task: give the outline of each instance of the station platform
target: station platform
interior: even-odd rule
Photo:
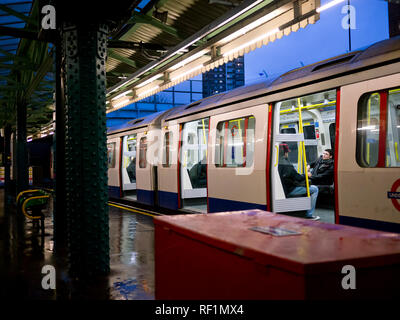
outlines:
[[[110,248],[110,272],[109,276],[87,282],[83,282],[69,277],[67,271],[67,254],[61,250],[56,254],[54,250],[52,217],[49,211],[45,213],[45,234],[42,239],[40,231],[33,227],[32,221],[27,219],[21,214],[16,214],[15,209],[4,208],[4,190],[0,189],[0,284],[0,298],[10,300],[20,299],[27,300],[154,300],[154,230],[152,217],[133,213],[113,206],[109,206]],[[41,283],[44,276],[41,272],[44,265],[53,265],[56,270],[56,290],[43,290]]]
[[[360,299],[373,297],[388,298],[398,296],[400,285],[400,235],[303,219],[256,210],[219,213],[206,215],[202,214],[166,215],[157,217],[109,202],[110,272],[109,276],[86,280],[71,278],[68,274],[68,263],[66,250],[54,249],[52,207],[48,208],[45,214],[45,235],[40,234],[40,229],[11,206],[4,208],[4,190],[0,190],[0,289],[0,299],[47,300],[158,300],[251,299],[282,300],[327,299]],[[344,291],[341,284],[344,275],[341,270],[346,264],[357,267],[357,292]],[[46,265],[54,266],[56,273],[56,289],[42,289],[42,268]],[[289,231],[287,238],[278,232]],[[255,226],[266,230],[252,230]]]

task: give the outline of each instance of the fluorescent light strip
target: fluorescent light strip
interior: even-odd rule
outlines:
[[[154,91],[159,88],[159,85],[156,86],[150,89],[138,94],[138,97],[144,96],[145,95],[153,91]]]
[[[126,99],[122,101],[113,106],[113,108],[116,108],[120,106],[125,104],[131,100],[128,99]]]
[[[159,74],[155,76],[150,78],[142,83],[139,84],[135,87],[138,88],[142,87],[144,86],[149,83],[150,83],[155,80],[163,76],[163,74]]]
[[[171,77],[171,81],[174,81],[187,75],[197,70],[202,68],[203,66],[203,64],[200,65],[189,70],[183,73],[172,78]]]
[[[129,91],[126,91],[112,98],[111,100],[115,100],[125,96],[129,93],[133,91],[131,90],[127,90]]]
[[[223,44],[231,41],[239,37],[252,30],[268,21],[273,19],[274,18],[279,14],[275,12],[278,10],[273,11],[273,12],[266,15],[251,23],[237,31],[228,36],[222,40]]]
[[[208,50],[204,52],[204,50],[201,51],[191,56],[175,65],[171,68],[169,69],[172,71],[177,69],[183,66],[204,55],[208,52]]]
[[[276,33],[280,31],[279,28],[276,28],[267,33],[252,40],[242,45],[223,54],[223,56],[227,56],[235,52],[242,50],[242,49],[255,43]]]
[[[344,0],[335,0],[333,1],[332,1],[316,9],[317,12],[319,13],[336,5],[342,2],[344,2]]]

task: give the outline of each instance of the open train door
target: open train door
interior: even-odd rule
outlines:
[[[150,130],[150,131],[142,132],[137,134],[138,148],[138,152],[139,156],[136,169],[137,183],[136,182],[137,190],[137,201],[141,203],[147,204],[152,206],[157,205],[157,175],[158,153],[159,132],[156,130]]]
[[[272,143],[273,147],[271,163],[271,182],[272,204],[272,211],[277,213],[309,210],[311,207],[311,200],[309,190],[308,178],[306,185],[306,194],[299,195],[295,197],[288,197],[285,195],[283,183],[279,171],[279,163],[284,161],[280,152],[280,146],[283,145],[287,146],[289,151],[289,158],[294,160],[293,165],[300,174],[306,172],[307,160],[305,150],[305,143],[301,117],[301,109],[298,113],[300,118],[299,121],[299,133],[281,133],[281,112],[287,107],[281,102],[275,104],[272,138]]]

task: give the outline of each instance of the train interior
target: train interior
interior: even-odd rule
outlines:
[[[136,187],[136,159],[137,145],[136,134],[131,134],[133,135],[124,136],[122,142],[122,149],[123,147],[122,156],[122,184],[123,198],[130,200],[137,200]]]
[[[273,211],[291,215],[304,216],[306,211],[311,208],[310,185],[318,186],[318,196],[314,216],[319,216],[321,221],[334,223],[334,187],[333,160],[321,159],[325,149],[335,150],[336,109],[336,90],[322,92],[275,103],[274,132],[273,142],[274,146],[273,154],[272,185]],[[288,160],[294,167],[298,174],[303,175],[305,180],[298,186],[305,186],[303,194],[292,194],[283,184],[289,182],[283,180],[279,172],[279,164],[283,163],[282,154],[279,153],[279,147],[283,144],[288,145]],[[317,164],[324,160],[325,172]]]
[[[380,109],[381,99],[387,99],[388,105],[387,111],[386,144],[387,142],[385,165],[387,167],[400,167],[399,151],[400,137],[400,89],[388,90],[388,96],[384,98],[385,92],[375,92],[365,95],[361,102],[361,108],[359,108],[357,134],[358,141],[357,160],[360,166],[365,167],[376,167],[378,164],[380,125],[380,118],[381,120]]]
[[[182,204],[182,209],[185,210],[203,213],[207,212],[207,151],[209,124],[209,117],[185,123],[182,129],[182,142],[180,156],[180,180]]]

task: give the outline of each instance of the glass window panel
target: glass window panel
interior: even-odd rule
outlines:
[[[400,89],[395,89],[393,90],[389,90],[388,95],[388,102],[387,123],[386,156],[386,167],[400,167],[400,139],[399,141],[400,135]]]
[[[192,79],[192,91],[195,92],[202,92],[202,81],[193,81]]]
[[[241,167],[245,166],[248,167],[252,166],[253,162],[255,134],[255,117],[248,117],[220,122],[217,126],[216,145],[215,162],[217,167]],[[247,131],[245,129],[247,124]]]
[[[134,135],[130,135],[123,137],[123,159],[122,168],[127,172],[123,174],[123,180],[124,184],[129,183],[135,183],[136,181],[136,134],[132,134]]]
[[[362,167],[376,167],[378,163],[379,143],[380,100],[380,93],[371,93],[373,94],[368,94],[361,98],[358,109],[357,138],[356,156],[358,164]]]
[[[175,103],[184,104],[189,104],[190,102],[190,92],[184,93],[175,92]]]
[[[201,100],[203,97],[203,95],[198,93],[193,93],[192,96],[192,100],[194,101]]]
[[[139,167],[142,168],[146,168],[147,166],[147,160],[146,156],[147,152],[147,137],[142,137],[140,140],[140,146],[139,163]]]
[[[163,91],[165,92],[161,92],[156,95],[156,102],[158,103],[162,103],[169,104],[173,103],[173,96],[172,92],[167,92]]]
[[[170,167],[171,165],[172,154],[171,147],[171,141],[173,141],[172,137],[173,137],[172,133],[173,132],[169,131],[165,133],[164,138],[163,158],[163,167]]]
[[[175,91],[185,91],[190,92],[190,79],[189,81],[185,81],[176,85],[174,88],[175,88]]]
[[[107,146],[107,154],[108,164],[108,168],[115,168],[115,147],[116,143],[114,142],[112,143],[108,143]]]

